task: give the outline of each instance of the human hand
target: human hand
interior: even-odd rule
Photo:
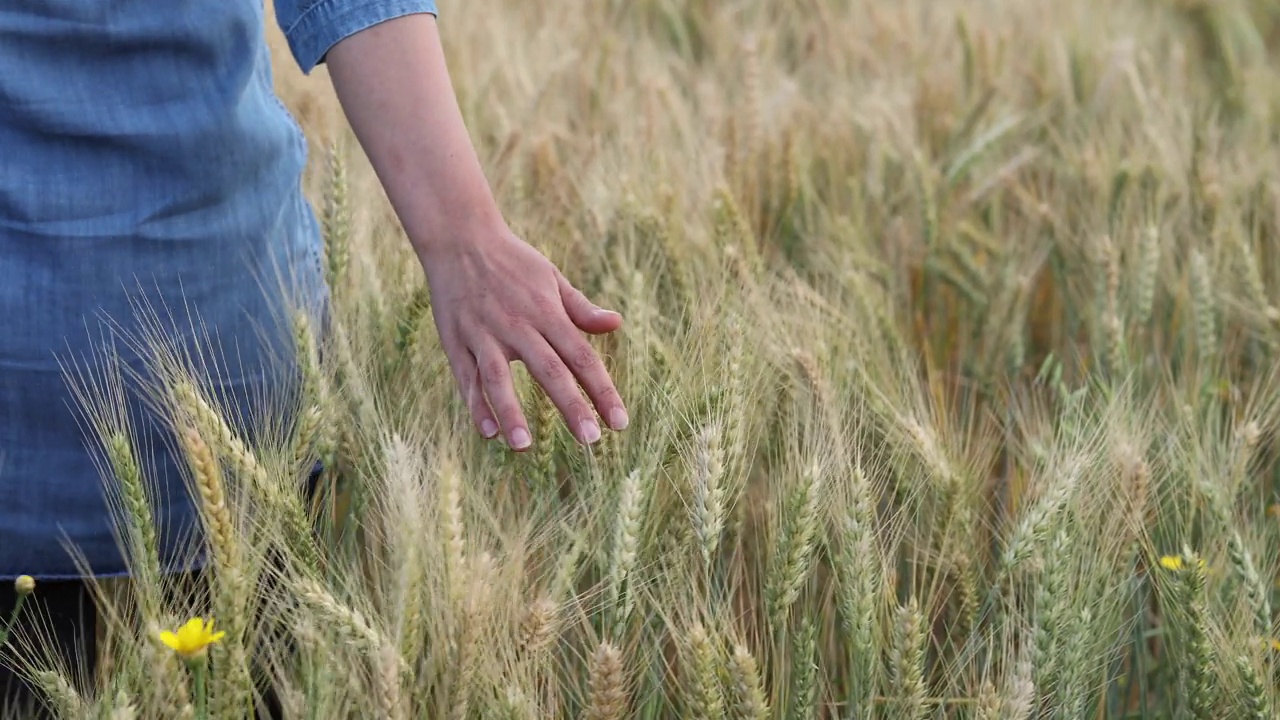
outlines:
[[[532,377],[542,386],[579,442],[588,445],[600,439],[600,425],[582,390],[611,429],[623,430],[629,422],[625,406],[600,357],[582,333],[605,334],[621,327],[621,315],[597,306],[576,289],[548,259],[509,230],[502,222],[496,228],[470,234],[422,258],[432,298],[432,310],[443,348],[474,423],[484,437],[493,438],[501,431],[512,449],[526,450],[533,441],[513,384],[510,362],[519,360],[527,367]]]
[[[330,76],[345,113],[375,169],[426,272],[435,322],[457,383],[477,427],[487,439],[503,432],[510,447],[524,451],[533,441],[513,386],[510,362],[520,360],[549,395],[579,442],[591,444],[600,438],[600,427],[582,389],[611,428],[621,431],[628,423],[625,407],[602,362],[581,332],[600,334],[615,331],[622,322],[620,315],[597,307],[569,283],[552,263],[514,234],[502,220],[465,127],[450,80],[435,17],[416,12],[359,31],[336,44],[327,54]]]

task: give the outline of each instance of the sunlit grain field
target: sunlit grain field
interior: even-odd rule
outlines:
[[[596,341],[631,411],[632,426],[589,449],[576,445],[523,367],[515,367],[537,441],[522,455],[475,435],[439,347],[421,271],[320,70],[301,78],[272,27],[281,93],[313,143],[308,187],[325,228],[334,322],[326,335],[300,314],[296,332],[304,389],[280,444],[252,443],[200,390],[200,379],[168,374],[213,562],[204,604],[165,592],[149,568],[145,495],[127,435],[105,426],[116,482],[143,510],[120,513],[140,580],[110,594],[114,620],[98,679],[43,666],[29,644],[15,644],[63,718],[246,717],[268,686],[288,718],[1271,718],[1280,709],[1275,587],[1280,543],[1280,288],[1280,4],[1269,0],[984,1],[442,1],[442,32],[467,123],[508,221],[594,300],[625,315],[623,330]],[[226,631],[196,674],[156,638],[198,614]],[[319,498],[305,502],[298,482],[317,459],[326,463]]]

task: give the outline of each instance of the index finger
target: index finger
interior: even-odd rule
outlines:
[[[547,341],[560,356],[579,382],[599,414],[614,431],[624,430],[629,425],[629,417],[624,404],[600,356],[578,330],[566,320],[544,334]]]

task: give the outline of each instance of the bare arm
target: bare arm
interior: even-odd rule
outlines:
[[[621,325],[621,317],[590,302],[543,256],[511,232],[496,205],[463,122],[447,70],[435,17],[418,13],[384,22],[346,38],[331,49],[326,57],[332,81],[347,118],[373,166],[423,266],[432,292],[433,310],[444,349],[477,427],[488,438],[501,431],[514,449],[526,449],[532,441],[513,386],[509,362],[520,359],[552,398],[579,442],[590,443],[599,438],[599,425],[578,384],[610,427],[619,431],[628,424],[624,405],[601,360],[581,333],[610,333]]]

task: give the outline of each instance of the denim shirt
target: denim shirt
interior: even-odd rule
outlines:
[[[307,148],[300,129],[274,93],[262,0],[8,0],[0,5],[0,374],[0,579],[24,573],[47,579],[75,577],[126,573],[117,539],[101,450],[64,371],[93,370],[90,358],[111,328],[125,336],[140,332],[138,307],[150,308],[168,339],[206,364],[217,363],[211,392],[228,403],[229,414],[247,414],[273,390],[272,360],[291,347],[280,320],[287,302],[324,302],[319,226],[300,189]],[[196,517],[183,461],[142,395],[126,403],[154,502],[164,561],[170,567],[188,566]],[[276,18],[301,71],[309,74],[333,44],[356,31],[400,15],[436,11],[433,0],[276,0]],[[144,363],[128,342],[115,342],[115,353],[128,368],[144,373]]]

